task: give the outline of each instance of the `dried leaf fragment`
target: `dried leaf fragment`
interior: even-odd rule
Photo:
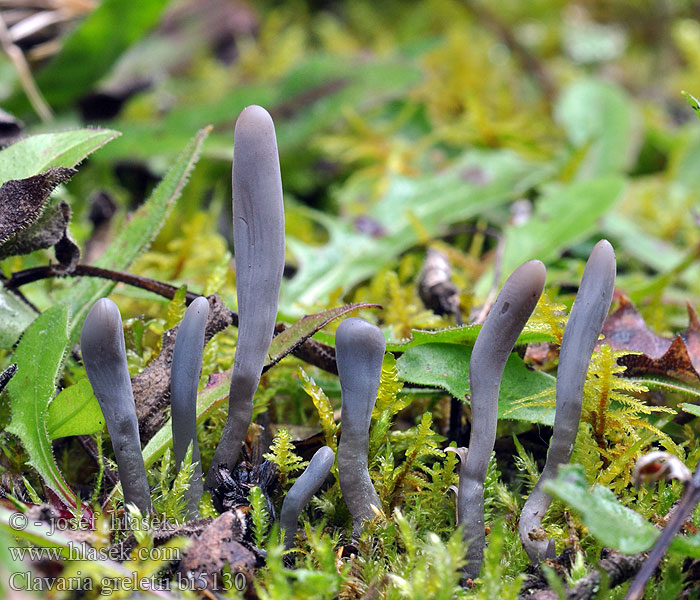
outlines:
[[[245,516],[240,510],[226,512],[213,521],[200,535],[191,540],[185,555],[181,561],[179,570],[182,575],[192,581],[197,587],[211,589],[218,589],[223,582],[219,576],[224,566],[228,563],[232,572],[240,572],[245,575],[249,585],[252,584],[252,578],[257,560],[255,554],[241,543],[245,530]]]
[[[632,354],[619,359],[619,364],[627,367],[626,375],[660,375],[692,383],[700,383],[700,322],[694,309],[688,304],[689,324],[688,329],[672,338],[666,338],[651,331],[635,307],[626,297],[621,296],[617,310],[606,318],[602,331],[606,342],[615,350],[630,350],[642,354]]]
[[[0,188],[0,206],[4,207],[0,214],[0,259],[10,256],[30,253],[38,249],[55,246],[56,257],[60,265],[59,272],[69,272],[77,265],[80,255],[80,250],[67,233],[72,210],[64,201],[49,203],[50,195],[58,185],[70,179],[77,172],[74,168],[54,167],[29,178],[7,181]]]

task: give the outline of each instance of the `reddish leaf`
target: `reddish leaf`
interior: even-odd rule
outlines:
[[[615,350],[632,350],[643,354],[625,356],[619,359],[619,363],[627,367],[626,375],[661,375],[692,383],[700,383],[700,322],[693,308],[688,303],[689,323],[688,328],[673,338],[667,338],[650,331],[643,318],[626,296],[620,296],[618,309],[605,320],[602,331],[608,344]]]

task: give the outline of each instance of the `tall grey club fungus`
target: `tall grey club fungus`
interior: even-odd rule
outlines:
[[[286,550],[293,547],[300,513],[312,497],[322,485],[332,468],[335,457],[333,450],[328,446],[323,446],[315,453],[310,462],[302,474],[295,482],[285,496],[280,515],[280,526],[284,533],[284,544]]]
[[[141,451],[140,439],[131,382],[128,371],[121,315],[115,302],[103,297],[95,303],[88,313],[81,332],[81,351],[86,372],[105,419],[113,447],[123,491],[125,504],[135,504],[144,516],[151,510],[150,493]]]
[[[569,462],[577,434],[582,406],[583,389],[591,357],[612,300],[616,271],[616,263],[613,248],[607,240],[601,240],[595,246],[587,262],[562,340],[559,359],[556,387],[556,403],[554,427],[545,465],[540,478],[524,506],[519,520],[519,535],[524,548],[533,563],[555,556],[554,542],[541,536],[541,521],[551,502],[551,497],[542,490],[542,483],[557,476],[558,465]]]
[[[189,445],[192,444],[191,464],[196,463],[186,495],[187,503],[187,512],[190,518],[197,518],[198,508],[203,489],[201,461],[196,434],[196,410],[197,390],[201,367],[204,343],[205,329],[209,312],[209,305],[206,297],[198,297],[190,304],[178,329],[173,350],[170,383],[171,399],[173,446],[176,464],[180,466],[184,461]]]
[[[341,389],[341,434],[337,453],[340,485],[343,496],[353,519],[353,535],[359,535],[363,523],[376,517],[372,507],[380,508],[381,504],[370,478],[368,468],[369,432],[371,416],[376,400],[385,348],[385,339],[378,327],[360,318],[348,318],[339,325],[335,337],[337,365]]]
[[[464,524],[464,538],[467,545],[465,576],[472,578],[478,577],[481,566],[485,543],[484,508],[484,485],[489,461],[495,444],[500,383],[505,365],[519,335],[532,312],[542,292],[546,273],[544,265],[539,260],[531,260],[522,265],[512,273],[503,286],[479,333],[472,352],[469,369],[472,420],[469,447],[466,458],[461,464],[458,497],[458,523]]]
[[[273,121],[266,110],[258,106],[248,106],[239,116],[234,131],[233,188],[233,226],[239,323],[238,338],[230,387],[228,416],[205,481],[206,488],[213,489],[217,484],[217,468],[222,464],[230,469],[234,467],[252,417],[253,399],[273,334],[284,263],[284,212],[279,159]]]

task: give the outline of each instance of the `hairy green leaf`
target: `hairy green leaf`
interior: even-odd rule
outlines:
[[[10,398],[11,420],[7,430],[17,436],[29,455],[29,462],[43,478],[46,484],[69,506],[76,506],[76,497],[62,476],[55,461],[47,429],[46,420],[49,404],[55,393],[56,381],[62,365],[69,338],[69,308],[62,304],[58,304],[39,315],[24,333],[13,356],[13,360],[17,363],[17,371],[6,387]]]
[[[466,326],[436,330],[412,330],[410,340],[403,341],[392,343],[387,343],[386,350],[390,352],[404,352],[410,348],[426,344],[440,343],[473,345],[481,328],[481,325],[468,325]],[[516,346],[543,342],[556,342],[555,338],[551,335],[543,333],[526,331],[520,334],[516,342]]]
[[[105,422],[99,405],[88,379],[84,378],[73,385],[63,389],[49,405],[48,410],[47,427],[50,440],[73,435],[85,435],[99,432],[104,429]]]
[[[414,383],[438,387],[446,390],[455,397],[464,401],[469,391],[469,362],[472,348],[463,345],[440,343],[432,343],[409,348],[397,361],[399,376],[406,381]],[[499,395],[498,410],[499,417],[552,425],[555,412],[549,408],[525,406],[516,407],[515,402],[522,398],[539,393],[555,385],[554,378],[546,374],[528,369],[517,354],[512,353],[505,366]]]
[[[25,138],[0,151],[0,184],[13,179],[24,179],[38,174],[52,167],[74,167],[89,155],[120,135],[118,131],[106,129],[81,129],[70,131],[36,135]]]
[[[36,312],[32,309],[15,294],[5,289],[0,281],[0,349],[10,349],[25,329],[36,317]]]
[[[126,225],[119,233],[102,256],[95,262],[95,266],[117,270],[126,269],[148,246],[160,229],[165,219],[174,205],[199,157],[203,142],[211,128],[207,127],[199,131],[182,152],[148,199],[131,217]],[[71,339],[75,340],[90,307],[100,298],[108,295],[116,283],[99,279],[84,278],[62,294],[61,298],[71,306],[73,318],[71,326]]]
[[[371,308],[382,308],[378,305],[369,303],[359,303],[357,304],[350,304],[320,312],[312,315],[306,315],[292,325],[273,337],[268,352],[268,362],[265,366],[266,369],[271,367],[294,350],[327,324],[338,318],[349,314],[357,310]]]

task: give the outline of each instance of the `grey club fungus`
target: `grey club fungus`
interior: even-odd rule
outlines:
[[[458,497],[458,523],[464,524],[464,538],[467,545],[465,576],[472,578],[477,577],[481,567],[485,543],[484,508],[484,485],[489,461],[495,444],[500,383],[505,365],[519,335],[532,312],[542,292],[546,273],[544,265],[539,260],[530,260],[516,269],[505,282],[478,335],[471,356],[469,370],[472,424],[468,451],[465,460],[461,462]]]
[[[103,297],[95,303],[87,314],[81,333],[81,351],[86,372],[105,419],[113,447],[123,491],[125,505],[134,504],[144,516],[151,510],[150,490],[147,480],[141,449],[139,433],[131,382],[128,371],[121,315],[115,302]]]
[[[300,513],[325,480],[331,469],[336,456],[330,446],[323,446],[315,453],[310,462],[302,474],[295,482],[287,493],[283,502],[280,517],[280,526],[284,533],[284,544],[286,550],[293,547]]]
[[[171,399],[173,447],[176,463],[179,467],[184,461],[189,445],[192,444],[191,462],[195,464],[189,487],[186,494],[187,504],[187,512],[190,518],[198,517],[198,506],[203,490],[201,460],[196,435],[196,408],[197,390],[201,366],[204,343],[205,329],[209,312],[209,305],[206,297],[198,297],[190,304],[178,329],[173,351],[170,381]]]
[[[337,366],[341,389],[341,433],[337,455],[341,491],[353,519],[353,535],[359,535],[363,523],[376,517],[373,506],[378,510],[381,504],[370,478],[368,470],[369,431],[371,416],[376,400],[385,348],[385,339],[379,328],[360,318],[347,318],[339,326],[335,336]]]
[[[217,484],[217,469],[223,463],[229,470],[234,467],[252,417],[253,399],[273,334],[284,263],[284,210],[278,152],[273,121],[267,111],[261,107],[253,105],[243,110],[236,123],[234,135],[233,184],[233,221],[239,325],[238,338],[230,387],[228,416],[205,481],[206,489],[213,489]]]
[[[614,250],[607,240],[601,240],[595,246],[587,262],[563,337],[560,352],[556,386],[556,403],[554,427],[545,465],[540,478],[524,506],[519,520],[519,535],[524,548],[533,563],[555,556],[554,541],[545,539],[539,534],[542,519],[551,502],[551,497],[542,490],[543,482],[556,477],[558,465],[569,462],[578,430],[582,404],[583,389],[591,357],[612,300],[616,270]]]

